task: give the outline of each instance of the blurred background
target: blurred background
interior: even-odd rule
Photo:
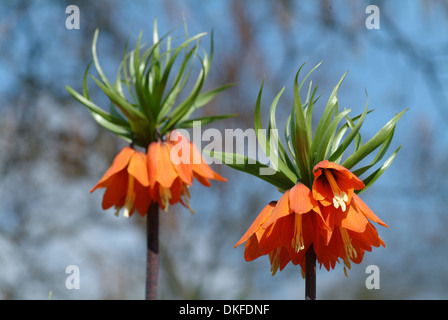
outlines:
[[[95,28],[99,28],[98,55],[105,73],[113,78],[120,62],[126,41],[133,47],[141,30],[144,42],[152,42],[153,21],[157,16],[160,35],[180,25],[184,16],[190,35],[214,30],[214,59],[205,90],[232,82],[238,83],[220,95],[202,111],[208,114],[239,113],[239,117],[212,124],[223,133],[226,128],[252,128],[255,102],[263,77],[265,81],[262,104],[266,114],[273,99],[282,87],[287,87],[276,110],[280,129],[292,104],[292,86],[295,74],[304,61],[306,73],[319,62],[324,61],[310,78],[323,96],[314,110],[318,118],[333,87],[348,69],[348,74],[339,91],[339,107],[352,108],[352,116],[361,113],[366,103],[366,90],[373,113],[369,114],[361,133],[365,142],[399,111],[410,108],[398,123],[390,152],[403,145],[392,166],[363,196],[364,200],[391,229],[376,226],[387,247],[376,248],[358,265],[353,264],[347,279],[340,264],[330,273],[324,268],[317,271],[317,299],[448,299],[447,181],[448,165],[448,2],[441,0],[375,1],[326,0],[312,1],[164,0],[52,1],[2,0],[0,7],[0,299],[47,299],[51,291],[53,299],[143,299],[146,261],[146,239],[145,220],[136,214],[130,219],[115,217],[113,211],[101,210],[102,189],[90,195],[89,190],[101,177],[117,153],[126,143],[98,125],[87,110],[66,92],[65,84],[81,91],[83,73],[91,58],[91,45]],[[272,185],[221,165],[211,167],[229,179],[227,183],[213,181],[211,189],[198,184],[192,189],[191,205],[197,213],[192,215],[180,205],[161,215],[161,257],[159,295],[160,299],[304,299],[304,283],[298,267],[291,264],[272,278],[267,256],[248,263],[243,258],[244,245],[235,249],[234,245],[267,203],[282,196]],[[81,288],[69,291],[65,286],[67,265],[79,266]],[[366,29],[366,6],[376,4],[380,10],[380,29]],[[366,289],[366,266],[374,264],[380,269],[380,289]],[[66,8],[74,4],[80,9],[80,29],[66,29]],[[89,87],[93,100],[107,109],[108,103],[92,80]],[[202,43],[208,51],[210,38],[206,37]]]

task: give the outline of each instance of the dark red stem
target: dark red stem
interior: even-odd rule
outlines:
[[[146,294],[145,296],[146,300],[156,300],[157,298],[158,277],[159,263],[159,207],[157,203],[150,204],[146,219],[147,219],[147,257],[146,280]]]
[[[312,244],[308,249],[306,253],[305,279],[305,299],[308,300],[315,300],[316,298],[316,255]]]

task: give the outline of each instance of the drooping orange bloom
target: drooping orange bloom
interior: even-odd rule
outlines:
[[[313,185],[313,196],[321,205],[321,210],[322,216],[329,229],[321,230],[320,234],[315,240],[315,250],[320,262],[328,269],[334,267],[339,258],[343,259],[345,267],[350,268],[350,260],[356,263],[361,263],[365,250],[370,251],[373,246],[385,245],[370,220],[383,226],[388,227],[383,221],[379,219],[354,191],[364,188],[364,183],[350,171],[342,166],[325,160],[317,164],[313,171],[315,179]]]
[[[210,180],[228,181],[227,180],[211,169],[205,161],[196,146],[177,130],[173,130],[168,137],[169,140],[172,141],[174,146],[177,146],[178,156],[182,165],[186,166],[190,165],[193,175],[199,182],[205,186],[210,187],[211,185]]]
[[[304,271],[305,265],[305,253],[314,241],[314,237],[318,231],[318,226],[325,226],[317,201],[314,200],[311,192],[304,184],[299,183],[291,189],[286,191],[277,203],[273,201],[264,208],[251,226],[235,246],[235,247],[246,241],[245,254],[246,261],[250,261],[262,255],[269,254],[272,274],[274,275],[278,269],[282,270],[291,260],[293,264],[300,264]]]
[[[354,190],[359,190],[364,188],[364,183],[350,171],[344,167],[335,163],[324,160],[319,163],[314,167],[313,172],[315,178],[312,189],[313,191],[313,197],[325,206],[333,205],[337,210],[340,206],[343,212],[345,212],[348,204],[350,203]]]
[[[278,202],[272,202],[265,207],[244,235],[237,243],[235,247],[245,242],[245,261],[251,261],[263,255],[269,254],[272,274],[276,273],[278,269],[282,270],[290,261],[296,265],[300,265],[303,273],[306,265],[306,251],[313,245],[317,261],[328,270],[333,269],[338,261],[342,258],[344,265],[344,271],[351,266],[350,262],[358,263],[362,261],[365,251],[371,251],[373,247],[386,246],[379,236],[371,221],[387,227],[385,223],[378,218],[354,191],[364,188],[363,182],[346,168],[328,161],[323,161],[314,168],[315,181],[311,190],[300,182],[285,192]]]
[[[91,189],[90,193],[99,188],[106,188],[103,198],[102,207],[105,210],[115,206],[117,215],[120,210],[124,207],[124,217],[130,217],[136,209],[142,217],[145,215],[151,202],[151,198],[148,196],[149,188],[146,154],[125,146],[115,158],[111,166],[95,186]]]
[[[250,227],[243,236],[237,243],[235,246],[236,247],[246,242],[245,247],[244,257],[246,261],[251,261],[263,255],[268,254],[270,259],[272,276],[276,273],[278,269],[282,270],[291,260],[288,250],[282,246],[276,247],[270,251],[268,249],[260,247],[260,243],[266,230],[264,226],[267,220],[271,217],[277,203],[276,201],[272,201],[262,210]],[[272,231],[270,230],[266,232]]]
[[[339,262],[339,258],[343,259],[344,267],[344,272],[347,274],[346,268],[351,269],[351,261],[358,264],[362,261],[365,251],[371,251],[373,247],[378,247],[381,245],[385,248],[385,244],[378,234],[372,223],[368,222],[364,231],[359,233],[342,227],[336,226],[328,244],[322,235],[314,242],[314,248],[317,256],[319,257],[318,262],[328,270],[335,268],[336,262]]]
[[[124,217],[130,217],[136,208],[142,216],[146,215],[150,204],[155,201],[163,210],[167,211],[170,205],[180,202],[194,214],[189,204],[189,188],[192,184],[194,178],[206,186],[211,186],[209,179],[228,181],[215,172],[206,164],[197,148],[178,132],[174,131],[170,134],[177,140],[155,141],[149,144],[146,154],[127,147],[123,148],[114,160],[111,166],[97,184],[92,188],[91,192],[99,188],[106,188],[102,205],[104,211],[115,205],[118,213],[121,208],[125,206]],[[182,158],[182,152],[186,152],[187,158]],[[194,156],[195,162],[192,161]]]
[[[172,205],[175,203],[180,202],[189,209],[191,210],[188,203],[189,195],[188,187],[192,185],[192,175],[190,167],[181,164],[175,165],[171,160],[170,154],[173,147],[172,143],[168,141],[165,142],[161,141],[159,142],[152,142],[149,146],[147,152],[149,179],[150,194],[152,199],[159,204],[159,205],[163,210],[167,211],[170,204]]]
[[[196,147],[177,131],[172,131],[165,141],[156,141],[151,143],[148,147],[147,154],[150,192],[152,199],[158,203],[163,210],[167,211],[169,206],[174,204],[180,202],[193,213],[194,211],[190,208],[188,200],[190,196],[189,189],[192,185],[193,177],[206,186],[210,186],[209,179],[213,179],[227,181],[222,177],[211,169],[205,162]],[[196,163],[192,162],[193,156],[200,160]]]

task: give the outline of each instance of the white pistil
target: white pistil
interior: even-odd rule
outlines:
[[[340,206],[342,211],[345,212],[346,210],[346,203],[348,202],[348,198],[346,193],[342,191],[342,192],[338,194],[334,194],[333,203],[333,204],[336,209]]]
[[[336,209],[340,207],[343,212],[347,211],[346,210],[346,204],[348,201],[348,197],[346,193],[346,192],[340,190],[340,189],[335,179],[330,170],[324,170],[324,174],[332,190],[333,194],[333,204]]]

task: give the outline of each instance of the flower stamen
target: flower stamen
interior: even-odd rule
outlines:
[[[169,206],[169,200],[170,200],[172,196],[171,192],[169,188],[164,188],[163,186],[159,185],[159,193],[161,201],[162,204],[165,212],[168,212]]]
[[[302,215],[297,213],[296,212],[294,218],[295,222],[294,229],[294,234],[292,239],[291,244],[295,251],[297,253],[305,248],[304,244],[304,240],[302,230]]]
[[[269,257],[271,262],[271,267],[270,271],[272,272],[272,276],[274,276],[278,270],[280,265],[280,259],[281,247],[278,247],[269,253]]]
[[[187,207],[191,214],[193,214],[196,212],[190,207],[189,200],[190,196],[189,187],[188,185],[183,185],[181,193],[182,193],[183,199],[184,199],[186,203],[186,207]]]
[[[357,258],[357,253],[351,242],[350,236],[348,234],[347,230],[344,228],[339,228],[342,239],[344,244],[344,248],[346,255],[347,261],[349,258],[352,259]]]
[[[129,218],[130,216],[130,212],[134,206],[135,199],[134,184],[134,178],[131,174],[128,177],[128,185],[125,202],[125,207],[123,215],[124,217]]]
[[[326,178],[332,190],[333,194],[333,204],[336,209],[340,207],[343,212],[347,211],[346,210],[346,204],[348,201],[348,197],[346,193],[346,192],[340,190],[340,189],[335,179],[330,170],[323,170]]]

